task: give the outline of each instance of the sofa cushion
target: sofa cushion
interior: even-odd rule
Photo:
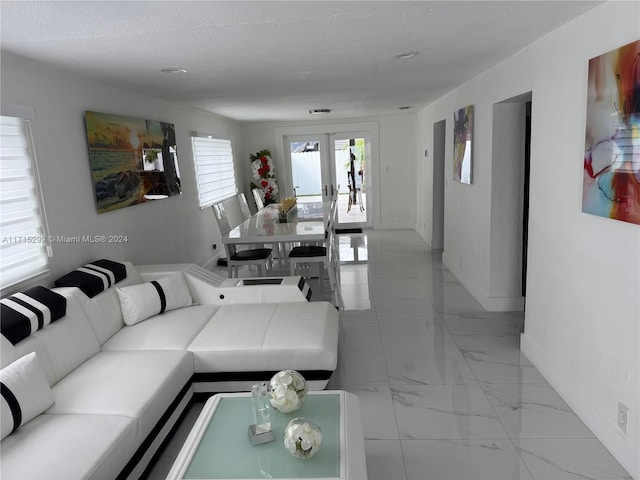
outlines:
[[[35,352],[32,352],[17,360],[0,371],[0,383],[1,405],[0,419],[1,423],[1,435],[3,439],[18,428],[46,410],[53,404],[53,398],[49,384],[40,366]]]
[[[137,419],[136,439],[138,443],[145,439],[167,409],[192,377],[193,371],[193,360],[190,352],[182,351],[102,351],[87,361],[79,368],[69,374],[52,388],[55,403],[46,413],[66,414],[115,415],[128,416]]]
[[[124,264],[105,259],[101,259],[87,264],[57,279],[54,284],[58,287],[76,287],[83,291],[87,296],[91,298],[120,281],[125,279],[127,272],[126,266]]]
[[[338,314],[334,307],[326,301],[307,303],[258,304],[231,305],[222,307],[188,348],[194,353],[194,371],[198,373],[221,372],[246,372],[290,369],[303,370],[335,370],[337,362]]]
[[[63,318],[30,336],[36,338],[46,353],[46,359],[51,365],[54,375],[50,382],[51,385],[55,384],[90,358],[99,352],[100,348],[97,337],[84,310],[74,295],[63,293],[67,303],[67,314]],[[45,359],[41,358],[41,364]],[[24,340],[21,344],[28,341]]]
[[[125,326],[114,335],[102,346],[102,350],[185,350],[215,314],[220,307],[212,305],[194,305],[188,308],[178,309],[156,316],[132,326]]]
[[[65,315],[66,307],[66,301],[64,297],[42,286],[37,286],[0,300],[1,333],[14,345],[26,338],[32,333],[61,318]]]
[[[188,287],[182,274],[175,274],[161,279],[130,286],[116,288],[120,302],[124,321],[126,325],[134,325],[155,315],[179,308],[192,305],[192,300]]]
[[[73,294],[79,302],[89,319],[97,337],[100,345],[107,341],[111,336],[121,329],[124,325],[119,299],[115,288],[111,287],[91,298],[78,289],[70,287],[56,288],[55,291]],[[117,287],[127,286],[142,283],[142,280],[134,266],[129,262],[121,262],[126,266],[127,275],[125,279],[115,285]]]
[[[96,415],[63,415],[43,413],[2,441],[2,461],[0,467],[0,479],[39,479],[43,480],[58,479],[115,479],[136,449],[136,422],[133,418],[122,416]]]

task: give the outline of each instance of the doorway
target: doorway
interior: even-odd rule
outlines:
[[[336,195],[338,200],[336,224],[336,228],[361,228],[370,226],[369,204],[370,174],[368,167],[371,149],[368,132],[354,133],[294,135],[284,137],[284,149],[289,175],[289,183],[292,187],[292,194],[297,197],[298,210],[305,214],[318,216],[322,213],[326,219],[332,198]]]
[[[446,120],[443,119],[433,125],[433,181],[432,204],[432,227],[431,248],[434,250],[440,250],[444,248],[444,204],[445,160],[445,150]]]
[[[370,144],[367,133],[341,133],[330,135],[330,143],[333,157],[332,164],[332,171],[338,191],[338,204],[336,224],[339,228],[361,228],[370,225],[368,199],[369,186]]]
[[[531,118],[532,102],[528,100],[525,104],[525,127],[524,150],[524,170],[523,193],[523,230],[522,253],[522,296],[526,298],[527,262],[528,254],[528,232],[529,210],[530,180],[530,168],[531,126]]]

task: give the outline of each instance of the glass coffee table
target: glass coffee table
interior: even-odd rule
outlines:
[[[363,432],[358,397],[345,391],[319,391],[308,393],[302,408],[295,412],[285,415],[272,409],[271,418],[275,441],[252,446],[247,435],[248,426],[253,422],[251,397],[249,393],[218,394],[208,399],[166,479],[257,479],[264,478],[283,479],[290,478],[307,479],[367,479]],[[307,459],[294,458],[283,445],[284,430],[289,421],[297,416],[304,416],[321,427],[323,436],[321,448],[315,456]]]

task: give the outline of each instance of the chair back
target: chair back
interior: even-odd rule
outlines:
[[[264,204],[261,193],[260,193],[259,189],[255,188],[251,190],[253,191],[252,192],[257,209],[260,210],[264,208]]]
[[[227,235],[231,230],[226,214],[223,202],[212,205],[212,207],[220,232],[221,236]],[[229,258],[236,253],[236,248],[234,244],[224,244],[224,245],[227,256]]]
[[[212,207],[220,232],[222,236],[227,235],[231,229],[225,213],[224,205],[220,203],[212,205]]]
[[[238,200],[242,214],[243,214],[245,220],[251,217],[251,213],[246,197],[244,193],[240,193],[238,196]]]

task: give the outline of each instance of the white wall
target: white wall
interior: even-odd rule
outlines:
[[[99,258],[128,259],[138,263],[194,262],[203,265],[215,258],[211,243],[220,243],[219,233],[211,209],[199,210],[190,136],[191,131],[209,132],[232,138],[236,152],[242,139],[241,125],[233,121],[125,91],[108,87],[70,73],[54,69],[47,65],[2,52],[2,102],[30,106],[36,111],[32,127],[51,235],[128,235],[128,242],[120,244],[53,244],[54,255],[51,261],[52,275],[42,283],[50,282],[79,265]],[[84,110],[91,110],[175,123],[178,159],[183,195],[133,206],[99,215],[96,211],[84,120]]]
[[[269,147],[278,165],[277,176],[284,175],[283,135],[295,135],[329,133],[370,131],[372,135],[371,141],[373,150],[370,167],[373,178],[373,186],[367,190],[367,195],[374,196],[374,204],[369,203],[372,210],[374,228],[415,228],[417,200],[415,170],[416,123],[414,113],[335,121],[285,122],[260,122],[244,124],[245,148],[243,158],[247,158],[245,176],[247,185],[251,180],[248,163],[249,154]],[[284,179],[279,179],[282,184],[286,186]]]
[[[444,259],[447,265],[475,296],[489,306],[501,295],[509,296],[508,288],[499,292],[491,282],[492,142],[493,104],[531,91],[533,95],[529,243],[525,331],[522,337],[522,350],[635,479],[640,477],[640,226],[581,213],[582,178],[588,59],[640,38],[640,2],[607,2],[529,46],[510,59],[478,76],[418,113],[418,152],[432,147],[431,126],[443,118],[451,119],[455,109],[471,104],[475,105],[473,185],[468,186],[453,182],[449,173],[446,188]],[[630,434],[626,437],[617,427],[617,401],[625,403],[631,410]],[[452,125],[447,122],[447,171],[451,173]],[[419,171],[424,182],[429,182],[429,167]],[[418,224],[428,219],[421,207]],[[428,227],[418,230],[423,236]]]

